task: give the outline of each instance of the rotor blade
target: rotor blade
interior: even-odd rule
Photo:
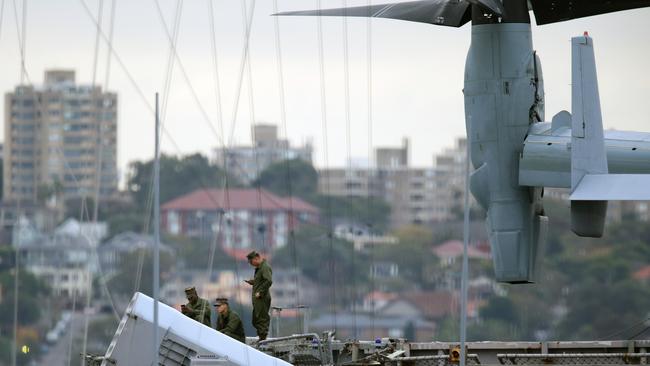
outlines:
[[[646,7],[650,6],[650,0],[530,0],[535,16],[538,25],[546,24],[584,17],[625,10]]]
[[[340,16],[363,17],[373,17],[394,19],[447,26],[459,27],[471,20],[471,14],[468,2],[456,0],[420,0],[400,3],[329,9],[284,12],[273,15],[306,16]],[[482,1],[492,1],[490,0],[479,0]]]

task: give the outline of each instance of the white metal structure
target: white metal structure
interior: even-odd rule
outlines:
[[[206,365],[205,360],[210,360],[212,364],[232,366],[291,366],[286,362],[257,350],[187,317],[177,310],[159,302],[159,322],[158,359],[153,361],[150,349],[154,332],[153,325],[153,299],[141,293],[135,293],[120,323],[102,362],[101,366],[146,365],[188,365],[199,364]]]

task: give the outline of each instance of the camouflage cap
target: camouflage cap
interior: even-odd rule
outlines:
[[[260,254],[254,250],[252,251],[251,252],[246,255],[248,256],[246,256],[249,261],[256,257],[258,257]]]
[[[190,287],[188,287],[184,290],[186,294],[196,293],[196,290],[194,286]]]
[[[214,306],[219,306],[223,304],[229,305],[228,304],[228,299],[226,298],[216,298]]]

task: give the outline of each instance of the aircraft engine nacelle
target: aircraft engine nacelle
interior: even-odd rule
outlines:
[[[535,281],[538,264],[546,237],[548,222],[541,203],[542,188],[523,187],[518,184],[518,160],[526,135],[531,123],[543,120],[544,116],[542,75],[539,60],[533,51],[529,23],[505,23],[503,24],[473,25],[472,30],[472,41],[466,63],[464,95],[467,133],[471,151],[471,160],[475,170],[471,176],[470,187],[473,195],[487,211],[487,227],[497,281],[512,283],[529,283]]]

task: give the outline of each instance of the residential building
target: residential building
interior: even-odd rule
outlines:
[[[137,251],[141,251],[152,252],[154,245],[154,238],[150,235],[141,234],[128,231],[116,235],[106,242],[101,245],[97,250],[98,256],[100,262],[103,275],[110,275],[118,271],[120,265],[126,256],[131,256]],[[161,242],[159,246],[160,253],[164,253],[174,256],[174,250],[166,244]]]
[[[66,234],[72,236],[78,235],[90,239],[88,240],[96,246],[108,235],[108,223],[104,222],[80,222],[74,218],[68,218],[54,230],[55,234]]]
[[[43,86],[20,85],[5,95],[5,111],[4,122],[5,134],[3,184],[4,199],[43,203],[52,197],[65,199],[93,195],[98,190],[100,199],[112,198],[116,193],[118,180],[117,167],[117,95],[112,92],[103,91],[101,86],[82,85],[76,84],[74,71],[64,70],[47,70],[45,74],[45,80]]]
[[[251,249],[267,252],[288,244],[290,233],[304,223],[317,223],[319,219],[319,209],[296,197],[284,198],[262,189],[200,189],[170,201],[161,206],[162,220],[162,229],[170,234],[187,236],[208,240],[216,239],[224,249],[241,257],[241,254]]]
[[[321,194],[343,197],[373,197],[382,199],[391,206],[390,224],[392,228],[415,224],[429,224],[453,219],[462,207],[462,196],[464,184],[465,139],[458,139],[456,147],[444,151],[436,160],[436,167],[417,168],[409,166],[409,139],[404,139],[402,146],[398,148],[383,147],[375,149],[376,167],[355,168],[357,167],[321,169],[319,173],[318,189]]]
[[[260,173],[272,164],[285,160],[298,159],[311,163],[312,159],[312,147],[309,142],[300,147],[292,147],[287,139],[279,139],[278,135],[277,126],[269,124],[257,124],[252,127],[252,146],[236,146],[224,148],[215,148],[213,151],[213,160],[219,166],[227,170],[229,174],[245,184],[249,184],[258,177]]]
[[[25,215],[21,215],[12,227],[12,246],[18,250],[21,266],[46,282],[51,288],[54,296],[77,297],[85,294],[94,274],[99,273],[98,263],[95,256],[95,251],[99,243],[106,235],[107,224],[103,222],[91,223],[81,223],[74,219],[67,220],[48,234],[43,234],[36,223]]]
[[[457,260],[461,260],[464,252],[464,243],[458,240],[450,240],[432,248],[432,252],[439,258],[441,267],[444,268],[454,265]],[[470,245],[468,248],[468,258],[471,259],[488,260],[491,258],[489,250],[489,246],[482,246]]]
[[[32,238],[28,241],[22,241],[14,247],[19,250],[20,263],[24,268],[45,281],[51,287],[54,296],[77,297],[85,295],[93,274],[97,268],[92,258],[92,245],[87,238],[80,236],[72,236],[65,234],[57,234],[49,236],[45,235]]]

